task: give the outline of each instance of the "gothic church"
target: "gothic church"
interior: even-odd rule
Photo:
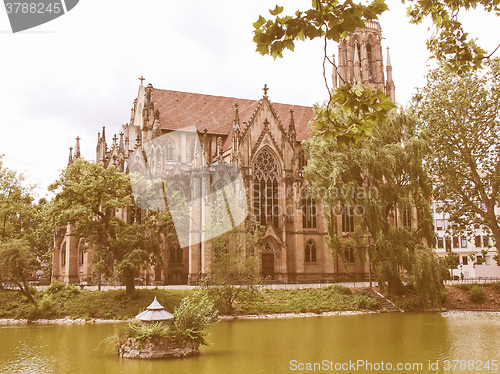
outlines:
[[[115,165],[124,172],[128,171],[129,159],[135,150],[155,138],[163,137],[162,151],[149,156],[148,165],[159,172],[178,174],[178,187],[186,197],[194,194],[192,182],[183,177],[182,170],[193,163],[194,137],[198,137],[205,160],[212,162],[219,160],[236,165],[240,168],[254,211],[259,212],[257,218],[265,227],[266,250],[260,254],[261,274],[276,282],[300,283],[367,279],[368,264],[356,264],[353,256],[349,256],[349,273],[340,258],[333,256],[326,242],[326,224],[322,209],[314,200],[300,193],[306,189],[308,183],[302,174],[306,160],[300,143],[309,137],[308,123],[314,118],[313,108],[271,102],[267,94],[268,88],[264,86],[264,95],[258,100],[252,100],[173,91],[154,88],[150,82],[145,88],[141,78],[138,94],[133,104],[129,123],[123,126],[108,145],[105,128],[99,133],[96,151],[96,161],[108,165]],[[381,28],[378,22],[366,22],[366,29],[359,29],[340,42],[338,50],[338,67],[334,69],[332,76],[334,86],[361,81],[365,86],[384,90],[395,103],[395,87],[392,78],[392,69],[388,50],[385,78],[381,40]],[[195,284],[210,271],[210,249],[201,241],[183,248],[175,247],[165,248],[163,265],[137,275],[149,284]],[[70,225],[56,229],[53,263],[53,277],[61,281],[75,283],[94,282],[92,268],[92,250],[84,247],[83,241],[73,235]],[[347,237],[354,228],[353,215],[344,214],[337,217],[337,230]],[[80,157],[79,138],[74,156],[70,148],[70,164],[75,157]],[[196,127],[196,132],[183,132],[182,128]]]

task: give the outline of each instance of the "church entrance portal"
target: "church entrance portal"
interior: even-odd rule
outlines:
[[[274,277],[274,254],[272,253],[262,253],[262,277],[268,279],[273,279]]]

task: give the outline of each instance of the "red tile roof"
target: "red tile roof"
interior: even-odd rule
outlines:
[[[242,131],[247,127],[243,122],[248,122],[258,106],[260,101],[192,93],[157,89],[153,89],[153,99],[155,108],[160,110],[160,125],[162,129],[173,130],[181,129],[194,125],[202,133],[206,128],[209,134],[232,135],[232,129],[234,114],[234,104],[239,103],[240,124]],[[313,108],[309,107],[287,104],[271,103],[284,128],[287,132],[290,120],[290,109],[294,110],[294,119],[298,142],[309,137],[308,122],[314,118]]]

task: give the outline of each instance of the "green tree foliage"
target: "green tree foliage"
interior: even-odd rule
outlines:
[[[2,156],[0,156],[0,240],[4,240],[22,237],[29,233],[31,221],[33,217],[33,209],[32,204],[33,200],[32,193],[32,188],[24,186],[24,176],[3,166]]]
[[[106,168],[100,163],[92,163],[79,158],[61,173],[61,178],[49,188],[58,192],[51,205],[51,215],[54,223],[58,225],[65,225],[69,223],[74,225],[76,235],[85,239],[88,244],[92,246],[94,253],[93,261],[98,271],[109,276],[115,273],[119,274],[125,283],[128,295],[134,291],[134,274],[136,270],[155,263],[159,257],[160,241],[155,222],[147,219],[139,220],[131,214],[135,207],[132,200],[130,181],[128,177],[113,166]],[[128,210],[127,220],[120,218],[120,214],[115,214]]]
[[[453,269],[457,269],[459,264],[459,257],[458,253],[456,253],[450,250],[451,251],[447,251],[447,253],[445,257],[441,257],[440,260],[445,267],[451,271],[448,273],[446,278],[452,279],[452,271]]]
[[[361,84],[355,86],[345,85],[336,89],[331,96],[331,101],[321,105],[316,104],[314,107],[315,113],[315,119],[317,135],[324,137],[326,139],[336,139],[339,145],[344,145],[356,143],[370,134],[377,123],[385,120],[389,110],[395,108],[389,97],[380,90],[374,92],[370,89],[365,89]],[[341,117],[337,116],[339,111],[343,112]]]
[[[30,249],[29,244],[26,240],[20,239],[8,239],[8,240],[0,242],[0,281],[10,282],[16,285],[19,289],[33,304],[38,305],[33,297],[29,286],[27,280],[28,275],[38,269],[39,264],[36,258]]]
[[[29,228],[31,229],[25,231],[25,239],[29,242],[31,250],[37,257],[39,259],[41,268],[49,279],[52,272],[52,260],[54,240],[54,227],[49,215],[50,207],[50,202],[44,198],[40,198],[37,204],[32,204],[29,219]]]
[[[48,226],[45,212],[47,204],[46,199],[40,199],[39,203],[34,203],[33,192],[33,187],[25,185],[24,176],[3,166],[2,156],[0,156],[0,243],[6,243],[15,239],[23,240],[23,245],[28,245],[30,252],[37,257],[43,267],[50,273],[51,256],[51,252],[53,241],[53,228]]]
[[[264,228],[258,223],[248,217],[242,224],[225,233],[210,240],[209,244],[212,252],[210,268],[210,272],[204,280],[202,284],[220,312],[231,314],[234,310],[234,303],[241,294],[251,298],[255,291],[255,287],[260,281],[258,261],[264,245]],[[211,206],[211,221],[207,231],[222,232],[221,227],[226,227],[227,223],[224,218],[227,207],[225,199],[232,200],[232,196],[223,196],[220,190],[214,194],[216,197]]]
[[[500,60],[495,59],[488,62],[484,70],[458,77],[442,68],[429,72],[427,85],[414,96],[414,105],[416,113],[423,122],[423,127],[432,149],[427,158],[430,172],[435,178],[435,198],[445,202],[442,209],[449,214],[449,221],[453,223],[453,233],[468,235],[473,238],[475,225],[482,225],[488,228],[496,243],[500,243],[500,221],[494,209],[500,202],[500,135],[498,131],[500,123],[498,115],[500,111]]]
[[[484,10],[500,15],[500,3],[496,0],[469,0],[465,1],[461,0],[406,0],[405,2],[412,4],[408,8],[408,15],[413,23],[418,24],[422,22],[426,17],[430,17],[435,28],[434,33],[427,42],[427,46],[433,57],[437,59],[448,70],[462,75],[468,71],[475,70],[481,67],[484,60],[490,57],[494,51],[487,57],[487,52],[477,44],[475,39],[471,39],[468,32],[466,32],[458,16],[460,11],[466,11],[475,9],[482,6]]]
[[[218,312],[213,302],[206,293],[201,290],[196,290],[193,295],[183,298],[180,304],[174,311],[174,322],[171,328],[174,336],[181,337],[185,337],[207,346],[205,338],[207,333],[206,331],[218,323]]]
[[[313,196],[322,203],[327,221],[327,240],[331,249],[347,263],[347,248],[354,246],[358,262],[363,263],[368,255],[375,275],[381,286],[387,285],[389,293],[397,294],[401,292],[403,279],[401,270],[405,270],[418,291],[423,302],[435,305],[439,303],[443,287],[439,262],[431,247],[434,243],[434,233],[430,211],[429,200],[431,193],[431,185],[423,164],[423,159],[427,152],[427,144],[419,135],[416,121],[412,114],[402,111],[392,114],[390,120],[377,125],[370,136],[356,144],[346,147],[339,145],[335,139],[326,139],[313,130],[313,137],[303,143],[309,161],[305,168],[306,178],[310,181]],[[346,240],[337,229],[336,220],[343,210],[347,212],[350,206],[353,210],[355,230]],[[401,225],[401,217],[406,211],[407,225]],[[335,114],[342,120],[345,113],[339,109]]]

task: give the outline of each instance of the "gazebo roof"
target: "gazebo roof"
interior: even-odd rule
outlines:
[[[161,321],[173,319],[174,317],[172,314],[165,310],[163,306],[159,303],[155,297],[154,301],[147,307],[147,310],[136,315],[136,319],[143,321]]]
[[[157,300],[156,295],[154,299],[154,301],[146,308],[149,310],[163,310],[164,308]]]

